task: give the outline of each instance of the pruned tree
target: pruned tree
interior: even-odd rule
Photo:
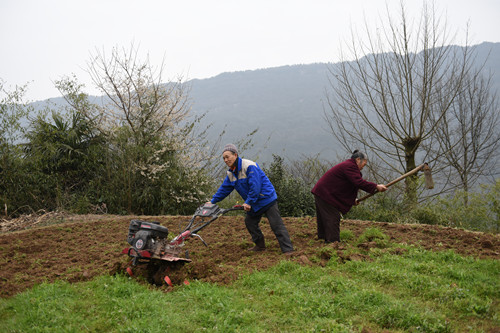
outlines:
[[[330,67],[330,81],[332,94],[327,95],[328,106],[325,114],[333,134],[348,151],[352,151],[354,147],[367,149],[372,159],[376,157],[385,164],[386,170],[380,170],[387,175],[389,170],[400,175],[415,168],[418,160],[432,162],[421,148],[426,141],[430,140],[463,88],[465,79],[470,69],[473,53],[466,40],[464,47],[452,47],[453,37],[449,32],[445,22],[437,15],[435,9],[424,4],[419,17],[410,21],[402,1],[398,18],[392,17],[387,8],[387,21],[382,20],[376,29],[371,29],[366,21],[364,36],[359,35],[353,30],[351,40],[342,51],[342,62]],[[408,177],[405,181],[405,194],[408,203],[416,203],[418,195],[416,177]]]

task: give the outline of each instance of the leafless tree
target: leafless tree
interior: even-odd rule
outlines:
[[[462,89],[471,65],[472,52],[466,40],[465,47],[456,47],[451,45],[454,39],[449,32],[446,25],[436,13],[435,9],[424,4],[419,17],[415,21],[409,18],[402,2],[398,18],[393,18],[387,8],[387,21],[382,20],[377,30],[370,30],[367,21],[365,25],[364,38],[355,33],[354,28],[350,40],[343,49],[341,62],[330,67],[330,81],[332,94],[328,94],[325,114],[333,134],[349,152],[355,148],[364,147],[373,158],[377,158],[385,164],[385,169],[379,173],[387,175],[391,169],[393,173],[401,174],[415,168],[418,160],[432,162],[421,148],[426,141],[430,140]],[[416,203],[418,195],[416,177],[408,177],[405,181],[405,194],[409,203]]]
[[[159,68],[155,68],[150,64],[148,55],[145,60],[139,59],[139,50],[133,45],[128,49],[113,48],[109,57],[102,51],[96,51],[88,65],[88,71],[94,83],[106,95],[108,104],[99,111],[107,116],[106,122],[107,126],[122,125],[128,125],[138,145],[146,147],[155,137],[168,135],[172,138],[176,133],[171,132],[186,118],[190,110],[187,85],[182,84],[182,77],[173,83],[163,83],[163,63]]]
[[[0,148],[4,145],[12,145],[22,137],[23,127],[21,124],[21,120],[31,112],[33,108],[24,101],[24,96],[27,89],[27,84],[20,86],[16,86],[14,90],[7,89],[5,82],[0,77]]]
[[[485,77],[478,71],[466,77],[464,88],[451,106],[450,111],[446,113],[442,122],[433,136],[431,153],[437,156],[441,156],[445,161],[449,189],[453,190],[458,188],[464,190],[466,194],[477,182],[482,177],[491,176],[493,181],[498,174],[496,167],[499,161],[498,152],[500,145],[500,109],[495,92],[491,89],[491,76]],[[466,206],[468,202],[467,194],[464,198]]]
[[[300,159],[294,160],[289,161],[289,171],[291,175],[295,178],[301,179],[305,185],[310,187],[311,189],[321,177],[326,172],[335,164],[330,161],[322,160],[318,153],[317,155],[302,155]],[[342,161],[339,157],[337,161]]]

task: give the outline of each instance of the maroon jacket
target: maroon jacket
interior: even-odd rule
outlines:
[[[347,213],[355,203],[357,196],[358,189],[361,189],[369,193],[375,193],[377,184],[367,181],[362,178],[362,174],[357,165],[355,159],[350,159],[336,165],[326,172],[318,181],[311,191],[315,195],[338,209],[343,214]]]

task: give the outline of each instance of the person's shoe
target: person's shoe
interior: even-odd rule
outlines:
[[[295,251],[294,250],[290,250],[290,251],[283,252],[283,255],[287,257],[289,257],[293,256],[293,255]]]
[[[257,245],[256,245],[253,247],[248,249],[248,251],[257,252],[266,250],[265,249],[265,247],[261,247]]]
[[[247,250],[254,252],[258,252],[266,250],[265,241],[266,240],[262,239],[257,242],[256,242],[255,246]]]

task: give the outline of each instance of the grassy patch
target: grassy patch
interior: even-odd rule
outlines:
[[[345,229],[340,231],[340,240],[343,242],[348,242],[354,239],[355,237],[354,233],[350,230]]]
[[[376,228],[367,228],[359,237],[357,241],[358,244],[369,242],[375,242],[377,246],[378,247],[383,248],[387,247],[388,243],[388,238],[380,229]]]
[[[499,310],[500,284],[498,277],[500,262],[493,260],[478,260],[459,256],[451,252],[433,253],[409,246],[402,256],[379,252],[373,261],[350,261],[341,265],[326,246],[321,254],[333,256],[325,267],[306,267],[290,261],[283,261],[268,270],[245,275],[229,287],[194,281],[188,286],[178,287],[172,292],[166,293],[138,283],[124,276],[103,276],[89,282],[74,284],[63,282],[43,284],[10,299],[0,299],[0,326],[7,332],[191,332],[204,330],[211,332],[301,332],[305,331],[356,332],[365,328],[372,331],[400,332],[405,331],[444,332],[465,331],[482,332],[500,326]]]

